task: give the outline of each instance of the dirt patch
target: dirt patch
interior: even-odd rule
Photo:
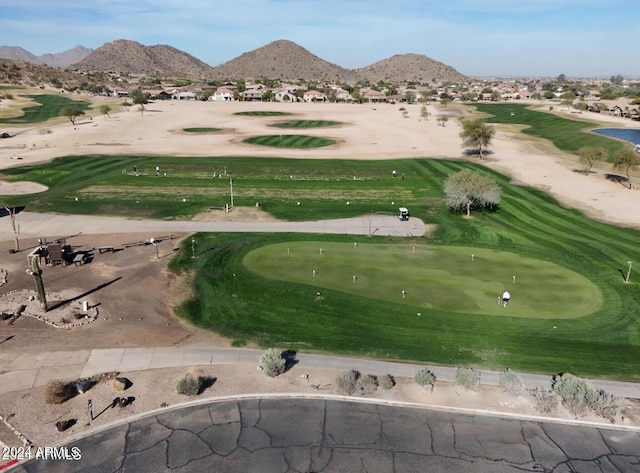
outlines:
[[[263,211],[259,206],[254,207],[235,207],[228,212],[225,211],[222,207],[219,209],[214,209],[196,215],[191,219],[195,221],[216,222],[220,221],[247,222],[276,222],[280,220]]]

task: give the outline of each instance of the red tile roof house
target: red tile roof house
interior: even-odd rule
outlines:
[[[303,100],[306,102],[325,102],[327,101],[327,97],[322,93],[316,90],[310,90],[303,93]]]
[[[366,100],[370,102],[383,102],[387,99],[386,95],[382,92],[371,89],[362,89],[360,92],[362,97]]]

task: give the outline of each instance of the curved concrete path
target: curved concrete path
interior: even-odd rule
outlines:
[[[16,222],[20,228],[20,239],[53,237],[77,234],[151,233],[230,232],[276,232],[299,233],[317,233],[363,235],[404,236],[421,236],[425,234],[425,225],[420,219],[412,218],[407,221],[400,221],[397,217],[375,215],[350,218],[293,222],[223,222],[140,220],[111,217],[80,215],[68,215],[26,212],[20,212],[16,217]],[[0,217],[0,241],[8,241],[14,239],[9,216]]]
[[[202,404],[163,412],[97,432],[90,436],[71,440],[61,452],[77,459],[59,460],[35,459],[17,467],[14,471],[34,473],[90,472],[95,473],[137,472],[165,472],[196,473],[212,471],[232,473],[271,472],[293,473],[332,472],[473,472],[481,473],[512,472],[597,472],[625,473],[640,470],[640,434],[592,427],[581,427],[488,416],[463,415],[435,410],[322,399],[241,399]]]
[[[205,365],[245,364],[255,367],[262,350],[243,348],[200,348],[148,347],[144,348],[121,348],[50,352],[26,355],[10,350],[0,350],[0,395],[19,390],[45,385],[51,380],[63,378],[83,378],[106,372],[128,372],[142,370]],[[296,370],[307,368],[320,368],[338,371],[354,369],[364,372],[381,374],[385,373],[398,377],[413,377],[416,371],[426,365],[306,353],[299,352],[296,357]],[[631,398],[640,398],[640,385],[635,383],[593,379],[588,381],[594,388],[603,389],[616,395]],[[549,389],[552,375],[518,373],[527,388],[539,387]],[[453,382],[456,367],[428,365],[439,380]],[[482,384],[499,386],[500,371],[480,370]]]

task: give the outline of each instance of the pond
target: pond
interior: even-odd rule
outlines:
[[[618,128],[601,128],[592,130],[592,132],[609,137],[621,139],[630,142],[635,145],[640,144],[640,129]]]

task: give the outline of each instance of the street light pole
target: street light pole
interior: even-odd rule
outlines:
[[[231,207],[232,209],[234,204],[233,201],[233,182],[231,178],[230,179],[230,195],[231,203]]]
[[[632,263],[633,264],[631,260],[629,260],[628,263],[628,269],[627,274],[625,280],[625,282],[628,282],[629,280],[632,267]]]

